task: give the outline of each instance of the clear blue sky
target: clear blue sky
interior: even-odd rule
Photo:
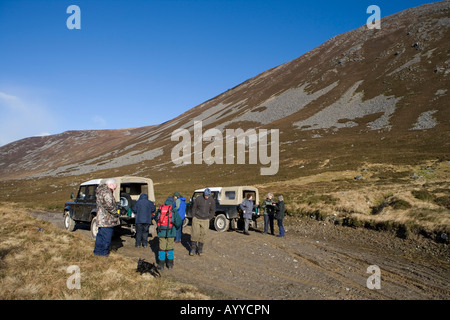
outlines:
[[[382,17],[419,5],[436,1],[414,0],[353,0],[331,1],[243,0],[192,0],[188,1],[116,0],[0,0],[0,146],[18,139],[38,135],[55,134],[70,130],[130,128],[163,123],[268,69],[292,60],[313,49],[334,36],[357,28],[365,24],[370,15],[366,13],[368,6],[374,4],[380,7]],[[81,10],[81,30],[69,30],[65,23],[71,15],[65,11],[71,5],[78,5]]]

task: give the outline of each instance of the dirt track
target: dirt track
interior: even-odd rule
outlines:
[[[404,240],[397,238],[388,232],[379,232],[365,229],[354,229],[308,219],[298,219],[290,217],[285,220],[287,233],[285,239],[262,234],[261,229],[250,231],[251,236],[245,236],[240,231],[229,231],[222,234],[210,229],[203,256],[188,256],[189,249],[191,226],[186,226],[181,243],[175,245],[175,269],[163,271],[163,276],[185,283],[193,284],[216,299],[362,299],[450,299],[450,256],[448,246],[420,238]],[[151,249],[134,248],[134,241],[129,232],[125,231],[119,236],[115,237],[112,246],[117,252],[134,259],[143,258],[151,262],[155,261],[158,248],[157,238],[150,238]],[[366,271],[370,265],[377,265],[381,272],[381,289],[367,289],[367,279],[372,275]],[[36,213],[38,217],[51,221],[62,227],[62,214]],[[89,231],[80,228],[75,231],[85,233],[89,238]]]

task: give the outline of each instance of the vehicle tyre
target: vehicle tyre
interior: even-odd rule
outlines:
[[[95,239],[98,232],[98,229],[97,218],[98,217],[94,216],[91,221],[90,231],[91,235],[92,238]]]
[[[215,229],[219,232],[223,232],[227,230],[228,230],[230,222],[225,215],[226,214],[220,214],[215,217],[214,224]]]
[[[71,232],[75,230],[76,223],[75,220],[74,221],[67,210],[64,215],[64,226],[66,230],[71,231]]]

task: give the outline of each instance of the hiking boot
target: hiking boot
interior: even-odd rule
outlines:
[[[198,255],[202,255],[203,253],[203,243],[200,243],[199,241],[198,246],[197,253]]]
[[[167,259],[167,267],[168,269],[172,269],[174,265],[174,260],[172,259]]]
[[[195,255],[196,251],[197,253],[197,243],[198,242],[195,241],[191,242],[191,249],[189,254],[192,256]]]
[[[158,263],[157,269],[161,271],[165,269],[164,268],[165,260],[159,260]]]

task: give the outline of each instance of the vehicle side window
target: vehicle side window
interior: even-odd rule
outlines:
[[[95,193],[97,185],[91,185],[87,187],[87,192],[86,194],[87,198],[85,198],[89,201],[95,201],[96,199],[96,193]]]
[[[193,201],[195,201],[195,199],[199,196],[203,194],[202,192],[200,193],[194,193],[193,197],[192,198]]]
[[[87,186],[81,186],[78,193],[77,198],[77,200],[85,200],[86,198],[87,193],[88,189],[87,191]]]
[[[235,200],[236,198],[236,192],[234,191],[227,191],[226,190],[225,195],[226,200]]]

